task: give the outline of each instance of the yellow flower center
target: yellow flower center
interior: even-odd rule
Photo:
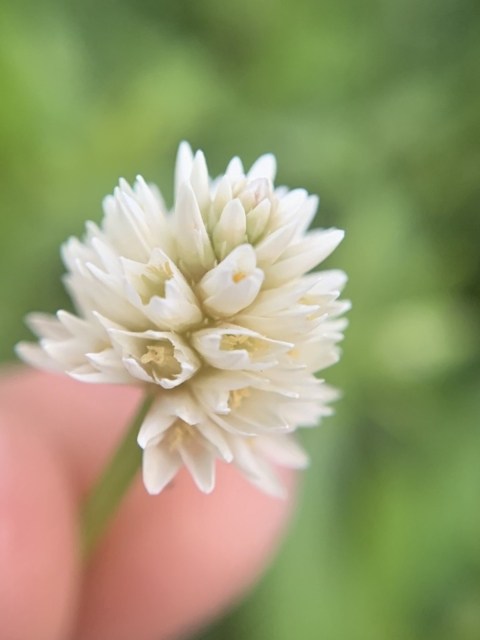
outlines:
[[[238,272],[234,274],[232,278],[234,283],[238,283],[245,279],[247,276],[248,275],[243,272]]]
[[[175,450],[195,437],[196,431],[193,426],[178,418],[172,427],[171,426],[168,432],[167,439],[170,453]]]
[[[230,391],[229,400],[228,402],[230,409],[234,409],[238,408],[241,404],[244,398],[249,397],[251,393],[249,387],[242,388]]]
[[[165,283],[173,277],[173,272],[169,263],[168,262],[163,265],[148,265],[144,274],[141,275],[141,280],[147,289],[147,293],[141,296],[143,304],[147,304],[153,296],[165,297]]]
[[[169,341],[165,340],[163,341],[159,341],[153,344],[147,345],[147,352],[140,358],[140,362],[145,365],[149,365],[158,376],[162,378],[171,378],[181,373],[182,369],[181,365],[175,357],[174,354],[174,347]]]
[[[240,350],[245,350],[249,353],[252,354],[261,349],[265,349],[266,345],[264,341],[256,337],[249,336],[244,334],[237,335],[227,334],[221,337],[220,349],[225,351]]]

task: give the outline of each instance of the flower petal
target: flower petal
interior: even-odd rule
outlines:
[[[273,182],[275,179],[277,167],[276,164],[276,159],[274,155],[269,153],[261,156],[255,161],[247,175],[248,179],[253,180],[260,178],[266,178]]]
[[[197,486],[201,491],[208,494],[214,489],[215,483],[215,458],[211,451],[196,441],[194,441],[184,446],[180,446],[179,451],[181,457],[185,465],[189,471]]]
[[[200,366],[200,362],[193,351],[180,336],[172,332],[148,331],[138,333],[115,329],[110,329],[109,333],[112,341],[121,354],[124,364],[132,376],[136,377],[144,381],[158,384],[166,389],[170,389],[181,384],[193,376]]]
[[[66,369],[59,362],[47,354],[38,344],[22,341],[15,346],[15,351],[18,357],[26,363],[32,366],[47,371],[58,372],[62,372]]]
[[[192,343],[194,347],[210,365],[221,369],[238,370],[244,369],[253,371],[275,366],[278,356],[292,348],[294,344],[269,339],[262,335],[244,328],[233,325],[224,325],[216,328],[201,330],[192,334]]]
[[[197,287],[197,292],[202,299],[204,308],[215,317],[226,317],[231,316],[248,306],[253,302],[260,290],[264,277],[263,271],[256,267],[256,258],[255,253],[251,245],[245,244],[236,248],[220,263],[213,269],[206,274]]]
[[[221,214],[213,232],[213,239],[216,255],[221,261],[236,247],[246,241],[246,215],[241,201],[237,198],[227,203]]]
[[[175,197],[178,198],[180,187],[183,183],[189,181],[191,173],[193,161],[193,152],[188,142],[182,141],[179,146],[176,159],[174,187]]]
[[[145,448],[143,455],[143,478],[145,486],[148,492],[153,495],[160,493],[171,481],[174,478],[182,464],[182,460],[180,456],[177,452],[169,452],[161,443],[149,445]]]
[[[192,167],[190,181],[192,188],[194,192],[201,211],[203,212],[210,204],[210,181],[205,157],[202,151],[197,151],[195,155]]]
[[[344,236],[344,232],[337,229],[331,229],[311,232],[302,240],[287,249],[284,252],[276,263],[270,267],[266,273],[266,287],[270,287],[278,286],[288,281],[298,277],[309,271],[329,256],[342,240]]]
[[[121,262],[124,273],[124,285],[126,294],[130,302],[147,316],[158,329],[181,332],[200,324],[204,318],[196,298],[185,278],[171,259],[160,249],[154,249],[147,265],[121,258]]]
[[[298,443],[293,435],[288,435],[278,434],[273,436],[259,436],[254,440],[253,444],[255,448],[259,453],[273,462],[282,466],[297,469],[303,469],[307,467],[309,463],[309,458],[306,452]]]
[[[286,493],[285,489],[270,466],[255,453],[253,444],[254,440],[249,440],[235,436],[230,437],[230,443],[234,456],[234,462],[242,472],[245,477],[253,484],[269,495],[275,497],[286,498]]]
[[[175,208],[174,218],[178,253],[181,263],[194,278],[201,277],[208,270],[214,266],[215,258],[208,234],[193,190],[189,183],[184,182],[180,186]]]

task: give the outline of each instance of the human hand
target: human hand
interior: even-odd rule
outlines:
[[[213,495],[201,494],[186,473],[180,473],[173,486],[154,498],[146,493],[139,475],[87,569],[81,566],[79,554],[78,503],[98,475],[134,413],[141,394],[132,388],[79,384],[68,378],[18,369],[6,370],[0,380],[0,640],[159,640],[179,637],[215,617],[250,585],[273,552],[291,510],[292,502],[269,498],[246,482],[234,468],[218,463],[218,483]],[[283,470],[283,479],[292,494],[293,475]]]

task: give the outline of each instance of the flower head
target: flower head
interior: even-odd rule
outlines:
[[[59,371],[85,382],[144,385],[156,398],[140,430],[137,441],[144,450],[144,479],[148,492],[158,493],[173,479],[180,466],[185,465],[202,492],[214,489],[216,459],[235,463],[249,480],[270,494],[283,494],[270,462],[292,467],[304,467],[308,459],[292,435],[299,426],[312,426],[331,411],[327,405],[337,394],[313,374],[339,360],[338,347],[346,321],[339,317],[350,307],[338,299],[346,279],[341,271],[310,272],[334,250],[344,236],[338,229],[307,231],[318,206],[318,198],[301,189],[274,188],[275,160],[271,154],[260,157],[246,174],[238,157],[231,160],[224,175],[212,181],[202,151],[193,155],[188,143],[180,144],[175,173],[175,205],[169,213],[157,188],[138,177],[132,189],[124,179],[104,203],[104,217],[100,227],[88,222],[83,242],[71,237],[61,251],[67,271],[65,282],[74,302],[77,316],[60,310],[55,316],[33,313],[26,320],[39,339],[39,344],[19,343],[16,351],[26,362],[45,369]]]

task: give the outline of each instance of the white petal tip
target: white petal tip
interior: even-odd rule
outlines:
[[[277,168],[275,155],[269,153],[263,155],[256,160],[248,173],[248,178],[252,180],[265,178],[273,182],[275,178]]]

